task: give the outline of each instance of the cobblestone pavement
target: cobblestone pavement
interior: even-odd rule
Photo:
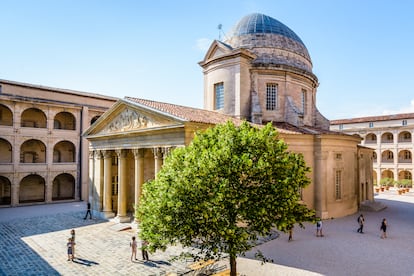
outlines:
[[[99,219],[83,219],[85,211],[78,211],[44,215],[41,211],[54,206],[34,206],[30,207],[9,208],[14,211],[19,210],[23,212],[29,208],[40,210],[38,215],[33,214],[29,217],[10,219],[6,209],[0,209],[0,275],[160,275],[170,272],[185,271],[187,263],[181,262],[169,262],[170,257],[181,252],[181,248],[171,247],[165,252],[158,252],[150,257],[150,261],[146,262],[141,261],[140,251],[137,252],[138,261],[131,261],[129,243],[136,230],[133,229],[118,231],[114,223]],[[66,245],[71,229],[75,229],[76,235],[75,258],[74,262],[67,261],[67,252]]]
[[[183,248],[169,247],[166,252],[157,252],[150,256],[150,262],[142,262],[138,251],[139,261],[131,261],[129,243],[136,230],[132,229],[121,231],[117,231],[115,222],[98,219],[84,220],[85,203],[81,202],[66,203],[10,208],[0,208],[0,275],[143,275],[161,275],[171,272],[185,271],[188,264],[182,261],[169,261],[171,256],[179,254]],[[413,231],[414,227],[414,192],[399,197],[394,190],[376,195],[376,199],[389,207],[381,212],[365,212],[366,224],[363,235],[356,233],[356,215],[324,221],[325,238],[316,238],[314,225],[307,225],[305,229],[295,228],[293,242],[287,242],[287,234],[282,234],[279,238],[266,242],[246,254],[246,258],[237,258],[237,264],[239,275],[254,276],[287,275],[291,276],[314,275],[414,275],[414,263],[411,258],[414,247]],[[76,258],[74,262],[67,261],[66,244],[71,229],[76,229]],[[379,223],[384,216],[389,222],[389,237],[385,241],[379,238]],[[273,259],[275,263],[262,265],[257,261],[252,260],[254,253],[260,249],[266,257]]]

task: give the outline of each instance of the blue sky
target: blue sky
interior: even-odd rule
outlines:
[[[260,12],[281,21],[295,32],[307,46],[313,62],[313,70],[320,82],[317,95],[317,105],[321,113],[329,119],[335,119],[408,112],[414,112],[414,69],[414,1],[406,0],[387,1],[383,0],[315,0],[253,1],[236,0],[175,1],[79,0],[0,0],[0,79],[4,79],[41,85],[96,93],[118,97],[130,96],[196,107],[203,107],[203,74],[198,62],[202,60],[210,43],[219,37],[218,25],[222,23],[222,29],[226,34],[245,14]]]

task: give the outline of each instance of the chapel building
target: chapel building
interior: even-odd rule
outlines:
[[[312,168],[309,174],[312,183],[300,193],[308,207],[316,210],[316,216],[323,218],[341,217],[355,213],[362,203],[373,202],[372,149],[359,145],[362,138],[330,130],[328,121],[316,108],[316,97],[318,80],[312,71],[312,61],[305,45],[295,33],[282,23],[264,14],[255,13],[243,17],[228,34],[223,41],[214,40],[200,64],[204,75],[204,110],[132,97],[121,99],[98,119],[84,134],[90,143],[90,153],[89,168],[90,174],[89,199],[92,203],[95,214],[115,218],[121,222],[131,221],[135,205],[139,205],[142,187],[147,181],[155,178],[169,152],[175,148],[189,145],[196,132],[230,120],[238,125],[243,119],[259,126],[270,122],[279,130],[279,135],[288,145],[288,150],[303,154],[307,165]]]

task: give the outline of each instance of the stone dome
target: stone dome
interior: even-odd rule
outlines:
[[[257,57],[253,63],[264,65],[286,65],[312,72],[312,61],[305,45],[297,34],[281,22],[273,18],[263,14],[257,13],[253,13],[242,18],[232,29],[226,36],[227,40],[223,41],[234,48],[243,48],[251,50]]]

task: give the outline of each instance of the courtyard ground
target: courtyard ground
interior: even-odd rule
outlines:
[[[143,262],[138,251],[138,261],[131,261],[129,242],[136,232],[135,228],[120,231],[115,222],[97,219],[84,220],[85,202],[65,203],[9,208],[0,208],[0,275],[157,275],[162,275],[172,272],[186,271],[189,263],[182,261],[170,261],[170,256],[177,254],[183,249],[171,246],[166,252],[158,252],[150,256],[150,262]],[[414,192],[399,196],[394,189],[378,195],[374,198],[388,206],[385,210],[378,212],[363,212],[366,220],[363,234],[357,233],[357,215],[323,221],[324,237],[315,237],[315,225],[307,224],[305,230],[295,226],[292,242],[288,242],[288,235],[283,233],[276,239],[258,246],[244,257],[237,258],[238,272],[242,275],[250,276],[285,275],[414,275]],[[76,258],[74,262],[67,262],[66,243],[72,229],[76,229]],[[254,254],[258,249],[275,262],[262,265],[259,261],[253,260]],[[389,225],[387,239],[381,239],[379,227],[382,218],[387,218]]]

